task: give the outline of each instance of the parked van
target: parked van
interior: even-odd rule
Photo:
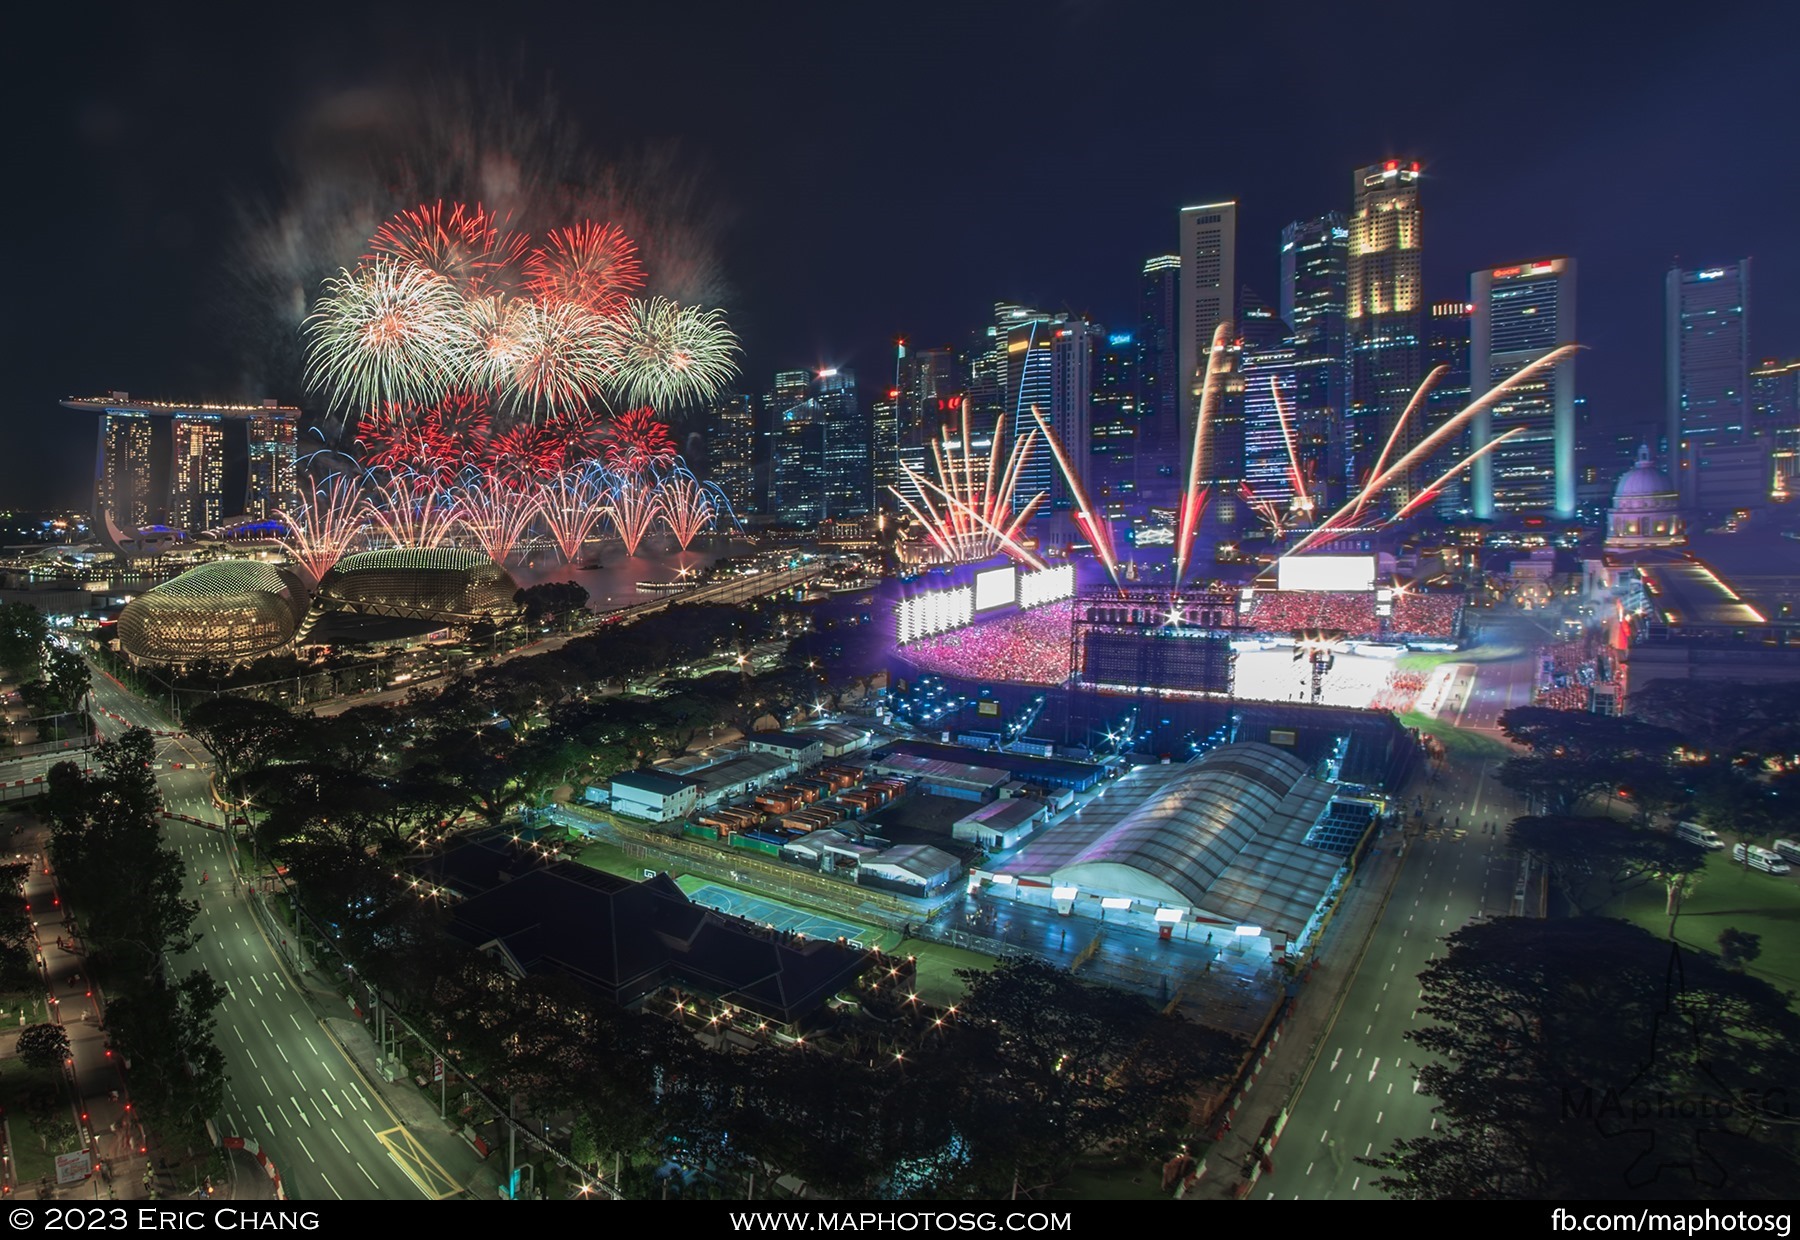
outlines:
[[[1700,846],[1709,851],[1716,851],[1725,848],[1725,843],[1717,833],[1694,822],[1683,822],[1677,825],[1675,833],[1677,838]]]
[[[1790,865],[1772,850],[1752,845],[1746,850],[1746,845],[1738,844],[1733,847],[1732,853],[1733,861],[1745,863],[1747,850],[1749,867],[1755,869],[1774,874],[1787,874],[1790,869]]]
[[[1800,862],[1800,841],[1785,839],[1778,839],[1773,842],[1773,850],[1784,859],[1790,862]]]

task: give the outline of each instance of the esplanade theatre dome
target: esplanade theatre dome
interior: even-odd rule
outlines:
[[[284,569],[256,561],[224,560],[201,565],[153,588],[129,602],[119,617],[118,634],[122,649],[133,659],[159,663],[185,663],[201,659],[241,662],[281,649],[291,641],[307,608],[307,595],[299,579]]]
[[[1606,545],[1611,548],[1663,547],[1686,543],[1685,524],[1680,512],[1679,495],[1666,476],[1655,466],[1647,446],[1640,446],[1634,467],[1622,475],[1616,486],[1608,518]]]
[[[318,602],[321,607],[384,615],[469,623],[510,618],[518,608],[512,599],[518,588],[506,570],[480,552],[451,548],[396,548],[357,553],[341,558],[320,580]]]

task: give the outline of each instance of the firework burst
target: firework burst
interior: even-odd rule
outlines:
[[[619,536],[623,541],[628,555],[635,556],[642,541],[649,531],[658,514],[659,508],[652,491],[635,475],[614,478],[609,497],[608,513]]]
[[[442,546],[447,542],[460,515],[452,494],[408,474],[400,473],[381,481],[369,481],[366,485],[366,514],[382,535],[395,547],[426,548]]]
[[[315,583],[340,559],[356,535],[362,521],[364,498],[361,478],[340,471],[328,477],[293,509],[282,509],[278,515],[287,527],[287,536],[281,540],[292,560],[306,571]]]
[[[658,486],[656,497],[658,511],[685,552],[696,536],[714,521],[713,503],[707,491],[694,475],[683,467],[676,470]]]
[[[482,465],[488,476],[500,484],[516,490],[531,488],[563,472],[570,463],[567,438],[551,425],[527,423],[520,424],[488,441]]]
[[[493,387],[527,415],[564,413],[584,409],[600,397],[615,373],[616,362],[604,321],[572,301],[547,303],[519,300],[506,305],[499,328],[483,339],[480,364]]]
[[[950,562],[979,560],[1003,551],[1037,568],[1043,564],[1017,541],[1017,536],[1046,496],[1041,491],[1014,511],[1017,483],[1035,445],[1036,432],[1029,432],[1016,442],[1002,468],[1001,454],[1005,422],[996,427],[985,469],[980,467],[971,447],[970,407],[966,398],[961,405],[961,441],[953,441],[949,433],[930,444],[937,477],[935,481],[902,466],[917,495],[917,503],[896,487],[888,488],[920,523],[928,538]]]
[[[516,282],[528,242],[524,236],[507,229],[505,221],[478,205],[455,204],[447,210],[444,202],[438,201],[392,216],[371,239],[368,259],[388,258],[438,275],[466,297],[478,297],[491,288],[508,288]]]
[[[544,246],[531,252],[526,267],[531,294],[544,303],[565,302],[578,305],[603,318],[614,316],[624,309],[629,296],[643,286],[646,275],[635,244],[617,227],[586,222],[567,228],[550,230]]]
[[[448,281],[419,266],[383,258],[325,280],[325,294],[303,326],[310,348],[306,379],[309,388],[323,393],[333,407],[372,409],[386,404],[429,403],[460,387],[474,350],[474,333],[462,298]]]
[[[618,317],[607,321],[613,333],[615,380],[621,395],[632,404],[649,404],[666,409],[716,396],[737,372],[738,342],[719,311],[680,306],[665,298],[631,299]]]
[[[493,561],[503,564],[512,554],[538,510],[536,491],[514,488],[499,484],[492,477],[478,476],[471,479],[455,493],[456,520],[466,532],[474,538]]]
[[[677,458],[677,450],[667,425],[656,417],[654,411],[647,407],[638,407],[620,415],[601,433],[607,469],[618,475],[636,477],[652,469],[666,467]]]
[[[584,543],[590,539],[606,517],[606,488],[603,476],[591,468],[569,470],[542,487],[538,493],[538,511],[565,560],[574,561]]]

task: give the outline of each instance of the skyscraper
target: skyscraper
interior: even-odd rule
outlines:
[[[1422,238],[1418,164],[1390,160],[1355,170],[1353,208],[1349,223],[1346,291],[1350,364],[1348,448],[1345,454],[1346,486],[1353,491],[1364,481],[1422,379],[1421,319],[1424,303],[1421,264]],[[1395,445],[1395,453],[1404,453],[1419,441],[1418,427],[1410,427]],[[1408,478],[1389,490],[1391,498],[1403,503],[1411,497]]]
[[[1474,463],[1474,514],[1483,519],[1516,512],[1550,513],[1566,519],[1575,515],[1575,364],[1572,356],[1509,391],[1473,419],[1470,443],[1476,449],[1514,428],[1522,432]],[[1472,273],[1471,385],[1485,391],[1556,348],[1576,341],[1576,265],[1572,258],[1553,258]]]
[[[946,346],[916,350],[911,357],[910,376],[913,388],[901,396],[903,415],[899,431],[902,448],[921,445],[940,434],[946,410],[954,407],[966,387],[966,381],[954,350]]]
[[[1183,404],[1180,393],[1179,322],[1180,255],[1163,255],[1150,258],[1143,264],[1138,339],[1140,354],[1139,430],[1135,454],[1135,486],[1140,495],[1163,503],[1174,489],[1180,441],[1179,420]]]
[[[871,456],[872,433],[868,406],[859,399],[855,373],[850,369],[825,368],[815,376],[814,395],[824,432],[822,466],[824,471],[825,515],[834,518],[866,515],[873,511]]]
[[[1127,331],[1107,334],[1095,353],[1090,407],[1091,432],[1087,481],[1091,498],[1118,509],[1137,494],[1137,454],[1145,422],[1140,405],[1144,353],[1136,337]]]
[[[897,386],[869,402],[872,437],[872,471],[874,487],[874,503],[878,507],[888,500],[890,487],[900,481],[900,414],[903,390]]]
[[[1779,360],[1766,358],[1751,373],[1752,410],[1758,436],[1769,443],[1773,460],[1771,493],[1790,500],[1800,492],[1800,359]]]
[[[1342,496],[1345,473],[1345,431],[1349,384],[1347,317],[1349,229],[1341,212],[1331,212],[1314,219],[1292,222],[1282,230],[1280,317],[1288,325],[1293,337],[1294,390],[1289,409],[1291,429],[1299,445],[1303,464],[1312,471],[1309,489],[1328,483],[1330,496]],[[1314,495],[1321,502],[1329,496]]]
[[[1425,415],[1428,435],[1465,408],[1472,398],[1471,375],[1471,329],[1473,306],[1467,302],[1461,300],[1430,303],[1425,350],[1425,367],[1428,372],[1442,366],[1447,369],[1428,395]],[[1419,472],[1427,482],[1433,481],[1466,457],[1470,433],[1466,430],[1449,436]],[[1450,518],[1469,510],[1469,481],[1467,469],[1444,485],[1432,506],[1441,517]]]
[[[711,480],[721,487],[738,512],[748,514],[760,511],[760,497],[755,482],[755,404],[750,394],[722,394],[715,398],[709,411],[706,433]]]
[[[1750,485],[1746,495],[1739,458],[1752,437],[1750,413],[1749,258],[1730,265],[1696,270],[1670,269],[1665,279],[1665,312],[1667,384],[1667,431],[1673,477],[1684,508],[1723,508],[1761,500],[1768,488]],[[1700,464],[1709,457],[1732,458],[1732,468],[1701,469]],[[1753,465],[1758,452],[1744,462]]]
[[[817,522],[823,516],[822,431],[817,428],[820,413],[812,399],[812,373],[804,369],[777,372],[764,398],[766,481],[767,498],[763,509],[784,523]]]
[[[1245,335],[1240,367],[1243,385],[1243,478],[1254,498],[1273,502],[1284,513],[1296,495],[1293,466],[1290,456],[1289,429],[1284,430],[1282,412],[1292,413],[1296,388],[1296,338],[1284,332],[1263,331]],[[1300,444],[1295,439],[1292,450],[1297,458]]]
[[[297,423],[293,415],[276,412],[252,414],[247,422],[247,469],[245,514],[259,520],[269,519],[278,512],[292,507],[297,502]]]
[[[1236,204],[1235,200],[1181,208],[1179,219],[1181,268],[1178,354],[1181,432],[1176,470],[1179,487],[1184,484],[1192,453],[1195,425],[1215,328],[1220,322],[1236,320]],[[1210,446],[1201,465],[1203,482],[1213,480],[1217,462]]]
[[[224,500],[224,428],[218,415],[186,415],[173,419],[173,452],[170,476],[171,524],[192,533],[218,528],[222,523]]]
[[[1031,319],[1012,329],[1007,336],[1006,351],[1010,359],[1011,389],[1010,442],[1017,445],[1027,433],[1037,432],[1037,423],[1031,412],[1034,405],[1054,427],[1052,397],[1055,385],[1053,339],[1056,327],[1044,319]],[[1053,501],[1052,477],[1056,469],[1047,446],[1040,443],[1021,470],[1014,496],[1014,511],[1022,510],[1032,496],[1041,492],[1049,493]]]
[[[108,518],[127,534],[150,524],[155,516],[156,499],[153,493],[151,473],[152,426],[148,414],[109,409],[99,420],[96,481],[96,517],[100,530],[104,532]]]

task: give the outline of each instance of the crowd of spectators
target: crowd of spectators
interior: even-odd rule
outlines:
[[[1372,708],[1401,713],[1413,710],[1418,697],[1424,688],[1429,674],[1425,672],[1394,669],[1389,671],[1386,680],[1369,703]]]
[[[1539,683],[1534,699],[1536,705],[1551,709],[1584,711],[1589,709],[1589,688],[1608,678],[1607,650],[1601,631],[1585,630],[1578,638],[1556,642],[1539,648]]]
[[[1280,636],[1301,629],[1341,630],[1348,638],[1362,640],[1398,639],[1409,637],[1447,639],[1457,634],[1463,597],[1454,594],[1398,593],[1394,600],[1394,613],[1384,629],[1377,616],[1375,594],[1368,592],[1267,591],[1256,594],[1246,624],[1257,632]]]
[[[945,676],[1058,686],[1069,678],[1073,601],[1065,601],[1024,612],[1010,614],[955,631],[912,642],[905,647],[904,655],[926,670]]]

